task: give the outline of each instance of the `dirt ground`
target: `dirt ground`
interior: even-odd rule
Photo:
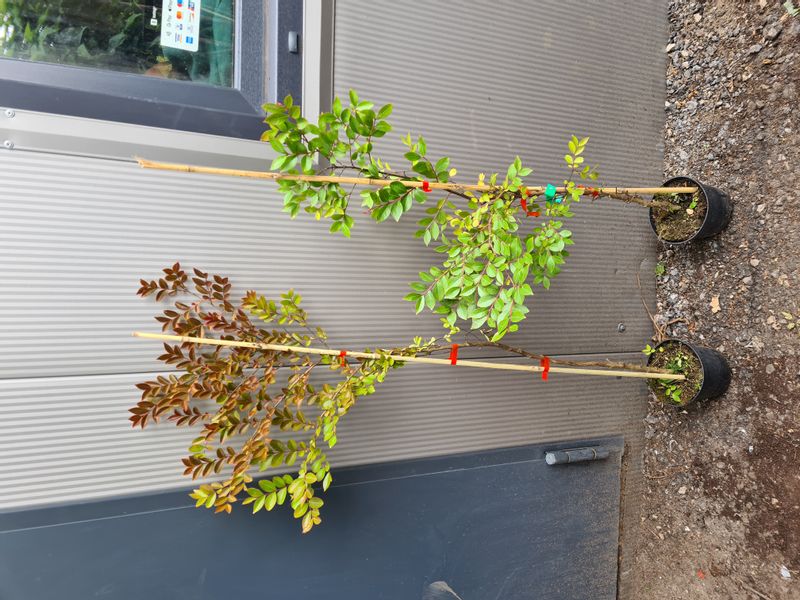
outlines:
[[[681,409],[660,406],[652,399],[646,426],[644,465],[646,493],[633,572],[633,598],[655,600],[689,599],[800,599],[800,293],[800,60],[800,16],[791,18],[777,0],[671,1],[670,37],[666,46],[668,99],[666,107],[665,176],[689,175],[728,191],[736,209],[730,227],[718,237],[678,249],[663,248],[659,258],[665,273],[657,278],[657,321],[663,324],[678,319],[667,332],[719,350],[728,357],[735,378],[726,396]]]

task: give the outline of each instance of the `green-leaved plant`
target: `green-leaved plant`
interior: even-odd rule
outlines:
[[[570,172],[563,182],[564,193],[547,197],[529,192],[524,179],[533,172],[517,157],[503,174],[480,175],[477,183],[487,185],[485,191],[477,192],[456,186],[441,192],[426,193],[421,187],[410,187],[401,182],[448,183],[455,172],[448,157],[430,158],[424,137],[404,136],[406,168],[397,171],[375,153],[375,141],[393,130],[387,119],[393,110],[390,104],[377,108],[351,91],[348,105],[335,98],[331,112],[321,114],[316,124],[305,119],[289,96],[282,103],[265,105],[269,130],[262,136],[278,154],[270,168],[289,174],[332,174],[393,181],[386,185],[360,192],[361,203],[375,221],[400,220],[416,203],[427,206],[416,234],[426,245],[435,243],[442,262],[420,273],[405,299],[414,303],[418,313],[426,308],[440,315],[444,326],[452,333],[459,331],[457,320],[469,321],[471,330],[489,326],[495,341],[516,330],[528,311],[524,301],[533,294],[532,284],[548,288],[568,256],[567,247],[573,243],[571,233],[563,223],[573,215],[570,208],[587,190],[576,183],[576,179],[596,180],[597,170],[585,164],[583,155],[588,139],[572,136],[564,159]],[[331,221],[330,230],[349,236],[354,223],[351,203],[356,188],[342,183],[284,179],[279,182],[287,211],[294,217],[302,210]]]

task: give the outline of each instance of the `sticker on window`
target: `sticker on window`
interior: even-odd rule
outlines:
[[[162,47],[169,47],[197,53],[199,46],[199,32],[201,0],[163,0],[161,15],[161,34],[160,43]]]

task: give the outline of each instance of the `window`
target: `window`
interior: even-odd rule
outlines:
[[[234,34],[234,9],[232,0],[155,0],[144,2],[128,0],[108,0],[99,3],[80,0],[6,0],[0,27],[0,53],[2,57],[131,73],[155,77],[185,80],[227,87],[233,86]]]
[[[254,139],[263,131],[261,103],[289,94],[299,99],[303,85],[303,0],[0,0],[0,106]]]

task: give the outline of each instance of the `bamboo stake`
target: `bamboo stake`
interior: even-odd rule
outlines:
[[[248,342],[231,340],[139,332],[134,332],[133,337],[177,342],[248,348],[319,355],[341,356],[341,350]],[[676,380],[684,380],[685,376],[680,374],[644,372],[623,370],[610,370],[552,366],[548,370],[553,373],[563,373],[598,376]],[[454,366],[530,372],[538,373],[545,369],[541,366],[491,362],[472,360],[460,360]],[[452,366],[450,360],[426,357],[413,357],[389,354],[384,356],[400,361],[429,364]],[[373,359],[381,358],[381,354],[346,350],[346,357]]]
[[[160,170],[218,175],[279,181],[301,181],[325,183],[336,183],[348,185],[387,186],[396,181],[410,188],[423,188],[423,182],[398,179],[376,179],[356,177],[325,175],[296,175],[273,172],[243,170],[158,162],[137,158],[138,164],[143,168]],[[698,191],[697,187],[604,187],[595,189],[601,194],[641,194],[648,195],[664,193],[694,193]],[[485,184],[465,184],[429,182],[430,189],[462,192],[467,190],[483,192],[492,190],[493,186]],[[526,187],[533,194],[542,194],[546,188],[542,186]],[[563,187],[557,187],[556,191],[561,194],[567,190]]]

